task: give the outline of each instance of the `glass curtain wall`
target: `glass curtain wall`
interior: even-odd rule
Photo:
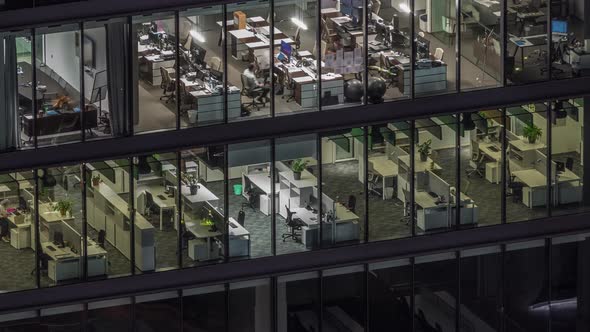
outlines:
[[[48,308],[40,310],[40,318],[39,325],[40,331],[49,331],[53,329],[58,329],[64,332],[81,332],[83,329],[83,321],[85,310],[84,305],[80,304],[71,305],[58,307]]]
[[[35,38],[43,40],[43,61],[36,60],[36,74],[35,95],[37,108],[35,117],[24,117],[24,123],[25,131],[36,136],[37,146],[48,146],[81,141],[83,133],[82,118],[86,119],[97,118],[95,108],[86,106],[85,102],[81,101],[81,88],[80,75],[82,46],[81,42],[81,33],[77,24],[37,29]]]
[[[228,310],[231,313],[228,318],[229,322],[229,331],[244,332],[268,332],[272,331],[271,324],[272,320],[271,315],[271,301],[273,294],[273,290],[269,279],[260,279],[249,281],[232,283],[229,285],[228,296],[229,301]],[[225,330],[219,330],[219,332],[223,332]],[[207,330],[210,331],[218,331],[216,330]]]
[[[312,111],[318,109],[317,81],[315,76],[317,72],[317,61],[320,48],[317,43],[318,25],[318,11],[319,1],[299,1],[275,0],[274,5],[274,21],[275,33],[281,33],[281,38],[275,37],[275,45],[273,49],[273,54],[275,94],[275,115],[286,115],[300,111]],[[327,48],[323,45],[322,52]],[[302,64],[298,69],[297,63]],[[330,1],[331,5],[336,3]]]
[[[134,312],[134,318],[135,322],[134,327],[135,332],[146,331],[163,331],[178,332],[182,331],[182,299],[179,295],[179,291],[170,291],[167,292],[143,295],[135,297]]]
[[[182,290],[182,331],[189,332],[198,332],[202,331],[213,332],[221,332],[228,331],[226,324],[227,318],[245,314],[245,307],[235,311],[231,311],[236,315],[226,315],[226,310],[228,306],[226,293],[226,289],[224,285],[217,285],[208,287]],[[241,326],[246,326],[244,321]]]
[[[135,133],[151,132],[162,130],[171,130],[177,128],[177,91],[176,70],[178,58],[176,52],[176,46],[177,40],[174,13],[159,13],[151,15],[133,17],[131,30],[133,65],[132,71],[133,101],[133,127]]]
[[[504,0],[490,2],[483,4],[477,1],[469,0],[462,0],[460,8],[461,16],[460,22],[461,26],[461,50],[460,64],[461,74],[460,81],[462,90],[481,89],[501,86],[503,78],[502,66],[503,56],[501,32],[501,16]]]
[[[208,7],[191,9],[180,12],[179,33],[179,41],[182,52],[179,56],[180,79],[178,84],[180,100],[180,116],[181,128],[185,128],[215,124],[224,123],[224,103],[225,97],[220,86],[222,86],[224,66],[223,55],[223,35],[221,23],[223,19],[223,10],[221,5]],[[230,116],[240,116],[240,104],[238,95],[235,89],[230,89],[228,97],[228,108]]]
[[[276,295],[277,315],[276,319],[277,323],[278,331],[292,332],[307,328],[316,331],[320,330],[320,318],[321,302],[319,294],[320,288],[320,275],[316,272],[311,272],[278,277]]]
[[[123,298],[121,299],[106,300],[88,303],[87,310],[87,314],[85,324],[85,330],[95,331],[97,332],[101,331],[124,332],[132,331],[132,298]]]
[[[335,331],[343,330],[345,325],[348,329],[361,332],[366,330],[366,318],[365,311],[367,294],[365,284],[365,270],[363,265],[354,266],[335,269],[325,270],[322,273],[322,331],[337,330]]]
[[[228,121],[236,121],[240,120],[267,117],[271,115],[271,85],[273,81],[270,76],[270,67],[274,62],[270,55],[271,47],[270,40],[274,38],[275,45],[281,41],[289,41],[288,37],[282,32],[274,27],[271,37],[270,18],[271,14],[268,0],[259,1],[250,1],[227,5],[227,24],[226,41],[227,57],[228,105],[234,105],[235,101],[240,101],[241,107],[228,108]]]
[[[109,278],[130,275],[132,270],[131,259],[132,232],[130,211],[131,207],[130,184],[130,164],[128,159],[118,159],[93,162],[85,164],[86,182],[86,211],[87,231],[88,237],[97,243],[101,250],[106,251],[106,270],[102,275]],[[99,277],[90,270],[96,268],[91,264],[89,255],[88,276]],[[136,262],[136,266],[141,270],[143,265],[141,262]],[[141,245],[135,249],[142,249]]]

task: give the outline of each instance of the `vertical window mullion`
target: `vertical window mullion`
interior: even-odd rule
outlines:
[[[501,109],[502,119],[502,129],[500,134],[501,136],[501,192],[501,222],[502,224],[506,223],[506,206],[507,192],[506,188],[507,184],[507,167],[508,163],[506,159],[507,157],[507,141],[506,137],[507,125],[507,113],[505,108]]]
[[[410,184],[410,208],[411,228],[411,232],[412,236],[416,236],[416,226],[415,219],[416,221],[415,196],[415,183],[414,179],[415,163],[415,150],[416,140],[418,139],[418,135],[416,135],[415,124],[415,120],[410,120],[410,165],[409,176],[408,176]]]
[[[131,275],[135,275],[135,245],[134,247],[135,239],[135,208],[134,199],[135,195],[134,180],[134,164],[133,157],[128,157],[129,165],[129,203],[128,201],[129,218],[131,226],[130,233],[130,257],[131,271]]]
[[[270,164],[271,168],[270,172],[271,180],[271,224],[271,253],[274,257],[276,254],[276,199],[275,195],[277,195],[276,190],[276,185],[275,181],[276,175],[275,176],[276,168],[276,164],[275,160],[276,156],[275,138],[270,138],[271,157]]]
[[[455,0],[456,9],[455,7],[456,23],[455,48],[456,75],[455,79],[456,85],[456,92],[461,92],[461,54],[460,56],[461,50],[461,26],[462,22],[461,7],[461,0]]]
[[[275,23],[274,18],[275,9],[274,4],[275,6],[275,0],[270,0],[270,16],[269,14],[270,21],[269,23],[270,27],[269,31],[271,32],[269,35],[269,58],[271,59],[269,68],[270,82],[271,82],[270,89],[271,100],[270,105],[270,116],[275,118],[275,90],[274,65],[273,61],[274,61],[274,45],[275,41],[274,34]]]
[[[38,107],[37,96],[37,72],[36,74],[37,66],[36,52],[37,50],[36,45],[36,41],[37,37],[36,34],[36,30],[31,28],[32,48],[32,57],[33,57],[31,66],[32,68],[32,80],[33,84],[31,85],[32,105],[32,113],[33,123],[32,127],[33,143],[33,147],[36,148],[38,147],[37,126]],[[29,142],[31,139],[29,137]]]
[[[222,8],[223,8],[222,13],[222,45],[223,79],[223,101],[224,105],[223,110],[223,123],[228,123],[228,104],[227,100],[228,92],[227,86],[228,82],[228,72],[227,37],[227,4],[224,4]]]
[[[86,200],[87,192],[87,171],[86,164],[82,163],[80,166],[81,189],[82,199],[81,206],[82,204],[82,225],[83,247],[82,251],[83,255],[83,260],[82,264],[83,270],[82,272],[83,280],[87,280],[88,276],[88,238],[87,215],[87,204]]]
[[[174,14],[175,46],[175,55],[176,59],[175,64],[175,85],[176,107],[176,128],[177,130],[181,129],[181,118],[180,120],[181,112],[181,106],[180,81],[181,76],[180,73],[180,51],[180,39],[179,34],[180,30],[179,15],[179,11],[175,11]],[[189,33],[189,38],[193,38],[190,35]]]
[[[176,155],[176,161],[177,193],[178,193],[175,197],[177,206],[176,213],[177,237],[177,257],[178,267],[182,269],[183,263],[182,258],[183,242],[183,238],[184,232],[183,225],[184,225],[182,217],[183,217],[182,204],[182,177],[181,179],[182,171],[182,163],[181,152],[177,150]]]
[[[365,126],[363,132],[363,159],[361,162],[363,163],[364,171],[363,177],[364,183],[364,195],[365,209],[364,213],[365,217],[365,230],[364,234],[365,238],[365,242],[369,242],[370,238],[369,213],[369,200],[368,177],[368,167],[369,139],[369,135],[368,131],[370,130],[371,126]]]

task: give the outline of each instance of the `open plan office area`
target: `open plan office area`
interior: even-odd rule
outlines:
[[[7,74],[3,92],[7,102],[2,105],[3,129],[2,150],[26,149],[152,132],[218,124],[312,111],[334,109],[466,90],[498,87],[506,84],[521,84],[586,75],[589,66],[583,1],[547,5],[546,1],[508,1],[505,14],[499,1],[463,0],[459,7],[452,1],[416,0],[412,10],[405,0],[365,0],[276,1],[253,1],[133,16],[36,28],[3,34],[1,69]],[[504,20],[507,29],[500,29]]]

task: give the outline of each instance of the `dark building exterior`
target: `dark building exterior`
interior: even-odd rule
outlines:
[[[585,9],[588,1],[381,0],[139,1],[6,1],[0,4],[0,117],[0,331],[464,331],[589,331],[589,203],[585,167],[590,164],[585,113],[590,104],[590,38]]]

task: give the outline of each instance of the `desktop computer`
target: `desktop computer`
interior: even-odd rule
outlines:
[[[288,63],[291,59],[292,51],[292,49],[291,45],[283,40],[281,40],[280,52],[279,56],[279,60],[284,61],[282,60],[286,60]],[[282,57],[281,55],[282,53]]]
[[[552,34],[562,34],[566,35],[568,32],[568,25],[567,21],[561,20],[552,20],[551,24],[551,28]]]

